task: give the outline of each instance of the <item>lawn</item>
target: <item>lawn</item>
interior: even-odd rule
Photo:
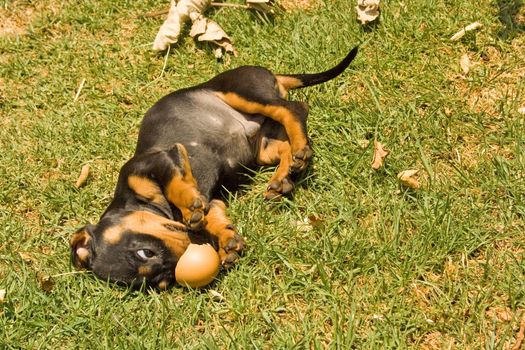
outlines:
[[[149,48],[164,17],[145,18],[140,15],[167,7],[168,1],[67,1],[0,1],[0,289],[6,292],[0,304],[0,349],[158,349],[181,348],[214,349],[327,349],[510,349],[519,343],[520,323],[525,311],[525,115],[519,109],[525,106],[525,5],[522,0],[466,1],[453,0],[383,1],[380,22],[364,28],[357,21],[353,1],[333,0],[288,1],[271,19],[242,9],[214,8],[207,13],[231,35],[239,54],[217,61],[210,47],[185,38],[166,55],[153,53]],[[331,67],[357,43],[362,43],[357,59],[341,77],[323,85],[293,92],[291,98],[310,102],[309,133],[316,158],[298,185],[294,197],[277,204],[263,201],[262,193],[272,169],[255,172],[252,185],[227,197],[230,214],[250,247],[235,268],[219,277],[209,289],[193,291],[178,287],[166,291],[130,290],[100,281],[88,272],[77,272],[70,266],[68,241],[74,230],[88,222],[95,222],[111,199],[120,167],[132,155],[142,115],[157,99],[173,90],[202,82],[224,70],[246,64],[262,65],[280,73],[315,72]],[[374,139],[391,150],[383,168],[371,169]],[[402,187],[396,175],[406,169],[418,169],[419,190]],[[455,42],[449,38],[460,29],[477,20],[484,25]],[[84,164],[89,164],[92,172],[85,186],[78,189],[74,185]],[[468,74],[460,66],[461,57],[469,57]]]

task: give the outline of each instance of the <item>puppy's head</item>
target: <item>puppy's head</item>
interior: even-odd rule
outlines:
[[[92,270],[99,278],[134,286],[144,283],[163,289],[167,288],[174,280],[174,269],[179,258],[189,245],[190,241],[184,225],[147,211],[125,211],[105,217],[96,225],[87,225],[75,232],[70,241],[72,261],[76,268]]]

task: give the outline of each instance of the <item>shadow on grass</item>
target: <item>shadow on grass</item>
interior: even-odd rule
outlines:
[[[513,38],[517,35],[525,32],[525,13],[520,14],[520,10],[523,5],[523,0],[496,0],[496,5],[498,8],[498,17],[503,26],[503,27],[498,34],[499,37],[504,40],[509,40]]]

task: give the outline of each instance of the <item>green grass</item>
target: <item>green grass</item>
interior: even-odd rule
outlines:
[[[211,49],[186,38],[170,53],[163,71],[165,57],[148,50],[162,19],[143,19],[136,16],[167,6],[168,1],[2,1],[0,22],[18,23],[21,33],[0,33],[0,288],[8,292],[0,306],[0,348],[14,349],[123,348],[197,348],[201,349],[294,348],[384,349],[415,348],[501,349],[513,344],[525,306],[525,118],[517,109],[525,104],[525,6],[521,0],[477,1],[383,1],[381,22],[365,30],[356,21],[353,1],[317,1],[309,11],[280,12],[270,21],[242,10],[214,9],[209,13],[233,38],[240,55],[227,64],[213,58]],[[278,205],[263,202],[262,193],[270,171],[256,173],[252,186],[228,199],[231,215],[250,247],[234,270],[221,276],[211,288],[224,297],[219,301],[210,290],[131,291],[101,282],[89,273],[75,273],[69,262],[68,239],[75,229],[87,222],[95,222],[111,199],[119,168],[133,152],[141,116],[158,98],[175,89],[201,82],[224,70],[244,64],[259,64],[278,72],[312,72],[328,68],[358,42],[365,42],[351,69],[335,81],[293,93],[292,98],[310,101],[309,131],[315,153],[314,165],[297,189],[295,197]],[[363,141],[375,138],[392,150],[385,167],[376,172],[371,169],[372,145],[363,148]],[[400,188],[396,173],[409,168],[420,169],[421,190]],[[456,31],[477,20],[485,26],[454,43],[448,40]],[[89,162],[92,174],[86,186],[78,190],[73,187],[81,167]],[[459,66],[460,57],[467,52],[476,64],[465,78]],[[72,101],[83,78],[86,82],[77,102]],[[50,288],[41,282],[51,275],[54,283]]]

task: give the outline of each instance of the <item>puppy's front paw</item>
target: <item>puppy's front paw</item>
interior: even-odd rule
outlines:
[[[197,230],[201,230],[205,228],[207,222],[206,219],[206,214],[208,213],[209,207],[207,200],[202,196],[195,198],[190,206],[187,210],[184,220],[189,229],[197,231]]]
[[[293,163],[292,161],[291,171],[295,173],[303,171],[307,166],[309,162],[309,161],[313,155],[313,151],[309,145],[305,145],[304,148],[301,149],[293,153],[292,157]]]
[[[220,235],[219,242],[219,254],[221,261],[223,267],[227,269],[235,264],[239,258],[241,253],[244,249],[246,244],[244,239],[237,233],[235,229],[232,225],[227,225]]]
[[[294,186],[293,181],[288,177],[283,178],[285,179],[280,180],[272,179],[269,184],[264,194],[265,200],[272,200],[277,199],[283,195],[289,194],[293,190]]]

